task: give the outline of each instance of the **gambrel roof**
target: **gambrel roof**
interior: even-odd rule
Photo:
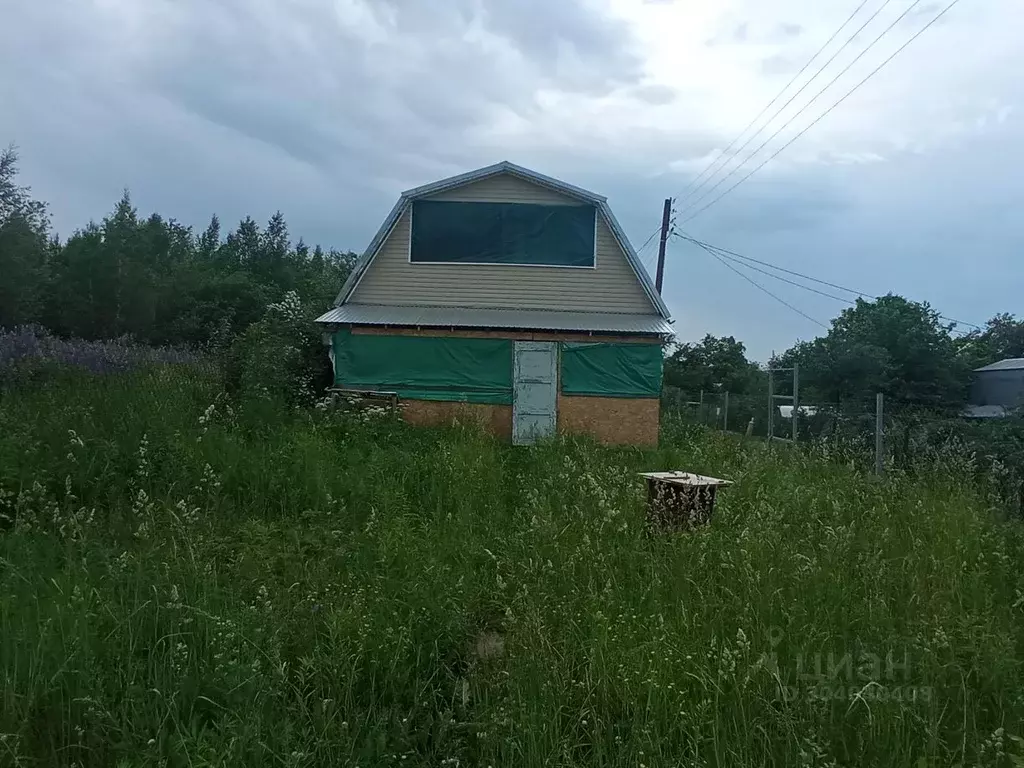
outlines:
[[[670,314],[636,253],[608,205],[605,197],[503,160],[497,164],[421,186],[404,192],[379,229],[367,249],[359,258],[334,303],[334,307],[339,307],[349,301],[373,260],[401,217],[411,206],[413,201],[502,174],[507,174],[586,203],[594,204],[604,218],[617,244],[626,258],[639,284],[663,320],[669,320]]]

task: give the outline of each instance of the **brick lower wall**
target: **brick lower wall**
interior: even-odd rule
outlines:
[[[603,444],[653,446],[657,445],[659,432],[660,406],[658,399],[644,399],[566,396],[558,394],[557,430],[564,434],[582,434],[592,437]],[[511,442],[512,433],[512,406],[483,404],[416,400],[405,400],[402,404],[403,416],[409,423],[419,426],[443,426],[455,423],[477,424],[500,439]]]
[[[558,394],[558,429],[560,433],[589,435],[603,444],[623,444],[647,446],[657,446],[659,433],[660,411],[660,401],[655,398],[630,398],[567,396]]]
[[[504,405],[419,400],[402,400],[402,410],[404,419],[411,424],[419,426],[443,426],[455,423],[475,423],[501,439],[511,442],[512,430],[512,406]]]

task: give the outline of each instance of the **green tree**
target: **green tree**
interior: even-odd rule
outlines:
[[[717,391],[744,394],[751,390],[761,375],[758,366],[747,359],[744,345],[733,337],[718,337],[708,334],[698,343],[679,344],[665,362],[665,384],[682,390],[695,396],[700,391]]]
[[[261,249],[261,235],[259,226],[251,217],[247,217],[240,222],[236,231],[228,234],[225,244],[218,250],[227,265],[251,269],[259,260]]]
[[[43,324],[60,335],[88,338],[98,338],[100,322],[95,316],[102,301],[95,291],[104,277],[96,270],[101,261],[100,252],[103,246],[101,227],[92,222],[86,227],[76,232],[53,254],[50,279],[46,294],[46,305],[42,316]]]
[[[900,400],[935,406],[955,405],[964,401],[969,375],[968,369],[950,332],[952,327],[943,323],[939,314],[926,303],[919,303],[891,294],[872,301],[858,299],[855,306],[845,310],[835,319],[826,335],[810,342],[799,343],[776,360],[783,365],[799,364],[803,400],[818,399],[829,402],[872,399],[877,391]]]
[[[13,144],[0,152],[0,327],[17,325],[37,320],[41,310],[47,281],[49,248],[48,233],[48,221],[45,204],[32,199],[29,188],[17,185],[18,155]]]
[[[197,256],[201,259],[208,262],[215,260],[217,251],[220,247],[221,243],[220,234],[220,225],[219,218],[214,214],[207,228],[200,237],[197,247]]]
[[[958,348],[966,364],[972,369],[1009,358],[1024,358],[1024,320],[1018,320],[1013,314],[1001,313],[988,320],[984,329],[970,332],[958,342]]]
[[[289,255],[290,247],[289,235],[286,223],[282,214],[279,210],[270,219],[259,240],[259,258],[253,267],[264,282],[273,282],[291,288],[288,284],[293,276],[285,265]]]

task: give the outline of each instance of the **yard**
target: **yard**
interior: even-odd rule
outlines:
[[[1024,764],[1018,739],[1024,719],[1022,531],[956,471],[875,479],[816,451],[768,450],[764,444],[669,422],[658,450],[610,449],[575,440],[516,450],[471,429],[415,430],[377,412],[358,415],[329,409],[287,410],[266,401],[231,406],[215,376],[190,366],[99,377],[67,372],[0,391],[0,765],[493,766],[1007,766]],[[648,536],[640,470],[686,469],[731,479],[710,526],[694,535]]]

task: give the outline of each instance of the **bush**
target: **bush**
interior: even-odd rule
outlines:
[[[270,303],[263,318],[252,325],[235,340],[227,352],[225,363],[228,388],[244,400],[266,400],[294,405],[312,403],[332,381],[330,361],[314,322],[315,315],[303,307],[297,292],[289,291],[279,303]]]

